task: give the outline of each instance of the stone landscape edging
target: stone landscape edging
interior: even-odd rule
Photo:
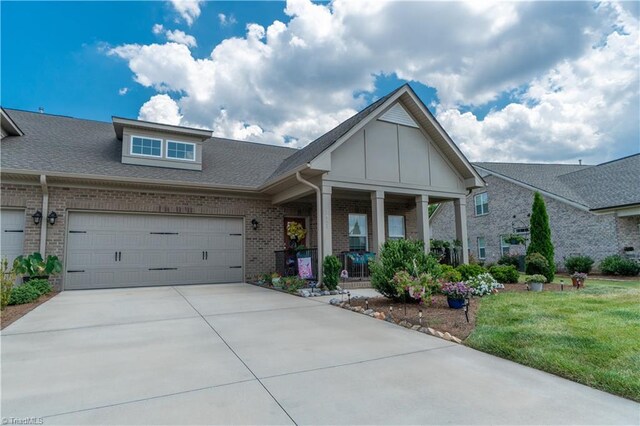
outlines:
[[[332,298],[329,303],[330,305],[345,309],[377,319],[386,321],[403,327],[408,329],[426,334],[459,344],[463,344],[462,340],[457,337],[452,335],[448,332],[442,332],[429,327],[424,327],[419,325],[415,325],[410,322],[405,320],[399,321],[390,316],[388,316],[383,312],[375,311],[372,309],[365,310],[364,308],[357,306],[352,306],[346,301],[341,301],[336,298]]]

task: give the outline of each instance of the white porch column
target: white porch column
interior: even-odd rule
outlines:
[[[322,260],[326,256],[333,254],[332,251],[332,205],[331,201],[332,195],[332,187],[323,184],[322,187],[322,230],[321,234],[322,242],[322,253],[320,253]]]
[[[429,205],[429,199],[427,195],[417,195],[416,198],[417,229],[418,235],[418,239],[424,241],[425,252],[430,253],[429,216],[428,212],[429,210],[428,203]]]
[[[456,239],[460,240],[462,246],[461,248],[462,252],[460,261],[464,264],[469,264],[469,252],[467,232],[466,198],[461,198],[454,201],[454,202],[456,233]]]
[[[385,222],[384,191],[375,191],[371,192],[372,208],[372,235],[373,239],[371,248],[377,253],[380,253],[380,249],[385,240]]]

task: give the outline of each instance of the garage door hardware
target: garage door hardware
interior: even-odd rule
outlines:
[[[147,270],[176,270],[179,268],[150,268]]]
[[[232,236],[242,236],[242,234],[240,233],[232,233],[228,235]]]
[[[78,231],[70,230],[69,233],[85,233],[86,235],[87,231]]]
[[[207,260],[208,258],[208,251],[203,251],[202,254],[203,257],[202,258],[203,260]]]
[[[239,269],[243,267],[241,266],[231,266],[228,268],[233,269]]]
[[[22,231],[24,230],[4,230],[4,232],[20,233],[24,232]]]
[[[122,254],[121,251],[116,251],[115,254],[115,261],[121,261]]]
[[[67,270],[67,273],[81,273],[85,272],[85,270]]]
[[[179,235],[179,233],[175,232],[150,232],[150,234],[161,235]]]

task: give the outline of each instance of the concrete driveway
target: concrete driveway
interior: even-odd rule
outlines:
[[[2,331],[2,417],[11,423],[11,418],[42,417],[45,424],[450,424],[639,424],[640,416],[639,404],[455,344],[322,303],[243,284],[64,292]]]

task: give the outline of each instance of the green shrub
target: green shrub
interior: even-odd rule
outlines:
[[[503,255],[497,262],[498,265],[509,265],[513,266],[517,269],[518,269],[520,265],[519,260],[520,255],[510,255],[506,254],[508,255]]]
[[[490,268],[489,272],[496,281],[500,283],[517,283],[519,279],[519,273],[517,269],[512,265],[495,265]]]
[[[547,260],[548,266],[543,274],[547,277],[547,282],[552,282],[555,274],[554,249],[551,239],[551,233],[549,219],[544,200],[540,193],[535,192],[530,221],[530,234],[531,242],[527,250],[527,255],[534,253],[539,253]]]
[[[2,275],[0,278],[1,282],[0,301],[0,310],[4,310],[4,309],[9,303],[12,290],[15,279],[15,275],[9,267],[7,258],[5,256],[0,263],[0,272]]]
[[[635,276],[640,273],[640,264],[630,259],[625,258],[619,255],[613,255],[605,258],[600,264],[600,269],[603,274],[610,275]]]
[[[301,288],[306,285],[306,281],[298,276],[292,276],[288,277],[281,278],[281,284],[283,289],[291,293],[295,293]]]
[[[14,272],[18,275],[24,275],[32,277],[39,276],[46,276],[58,274],[62,271],[62,265],[57,256],[48,255],[46,259],[43,259],[41,253],[35,252],[28,256],[19,256],[14,260],[13,267]]]
[[[36,288],[27,283],[14,288],[13,289],[10,296],[9,305],[18,305],[32,302],[39,298],[40,294]]]
[[[482,266],[478,264],[473,264],[463,264],[459,265],[456,269],[461,275],[462,281],[466,281],[465,282],[471,278],[487,272],[487,270]]]
[[[393,279],[396,273],[403,270],[409,272],[412,276],[416,277],[423,273],[430,274],[435,277],[440,276],[440,267],[435,257],[428,255],[424,252],[424,243],[420,241],[400,239],[398,240],[389,240],[384,243],[381,249],[377,260],[369,262],[371,281],[373,288],[386,297],[398,300],[402,295],[398,294]]]
[[[548,280],[550,264],[545,257],[539,253],[532,253],[526,256],[525,263],[525,268],[526,274],[531,275],[544,275]]]
[[[529,284],[536,283],[545,283],[547,279],[545,275],[539,274],[535,274],[533,275],[529,275],[525,277],[525,283]]]
[[[446,282],[458,282],[462,281],[462,276],[460,272],[450,265],[440,265],[440,279]]]
[[[35,280],[31,280],[27,283],[24,285],[28,285],[33,287],[39,294],[40,295],[48,294],[52,291],[52,287],[48,280],[42,279],[37,279]]]
[[[564,264],[566,269],[569,274],[572,274],[576,272],[585,273],[589,274],[591,270],[594,263],[593,259],[587,256],[572,256],[565,259]]]
[[[323,284],[327,289],[331,290],[335,290],[338,286],[340,275],[341,264],[339,260],[336,256],[330,255],[324,258],[323,263]]]

